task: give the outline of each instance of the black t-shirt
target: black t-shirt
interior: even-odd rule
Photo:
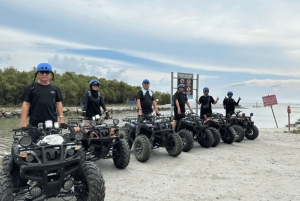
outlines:
[[[180,109],[181,111],[181,113],[185,113],[185,105],[187,100],[188,100],[185,93],[181,92],[179,92],[177,91],[174,95],[174,113],[177,113],[178,111],[178,110],[175,100],[178,100]]]
[[[37,82],[35,82],[32,87],[32,84],[28,85],[23,92],[22,97],[21,95],[21,100],[30,103],[29,112],[29,124],[36,125],[37,127],[38,123],[43,123],[48,120],[52,120],[53,122],[57,122],[57,109],[56,104],[57,102],[61,102],[63,100],[61,92],[58,86],[51,84],[45,86],[40,84]]]
[[[84,96],[83,101],[85,105],[86,108],[84,109],[86,112],[86,116],[89,120],[90,119],[97,114],[101,116],[101,111],[100,106],[102,107],[105,112],[106,110],[106,109],[104,101],[102,96],[100,93],[100,97],[98,91],[91,91],[91,95],[90,97],[88,91]]]
[[[212,113],[212,109],[211,104],[215,102],[215,101],[212,96],[201,96],[199,99],[200,104],[201,102],[201,107],[200,111],[202,115],[209,113]]]
[[[223,100],[223,105],[225,110],[226,108],[226,116],[229,112],[233,113],[235,110],[235,106],[238,105],[239,101],[237,102],[232,98],[227,98]]]
[[[144,91],[140,90],[137,95],[136,98],[136,99],[140,99],[141,105],[142,110],[143,114],[149,114],[153,112],[152,105],[152,101],[156,100],[154,99],[154,95],[150,96],[149,92],[147,91],[144,96],[143,93],[143,92]]]

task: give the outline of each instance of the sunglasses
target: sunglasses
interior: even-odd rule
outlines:
[[[206,92],[210,92],[208,91],[202,91],[205,93]]]
[[[39,71],[40,74],[46,74],[46,75],[50,74],[50,71]]]
[[[100,86],[97,84],[93,84],[90,86]]]

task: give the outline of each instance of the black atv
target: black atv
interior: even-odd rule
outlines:
[[[226,122],[222,114],[216,113],[212,113],[214,114],[210,114],[204,115],[204,119],[203,123],[218,130],[224,143],[230,144],[234,142],[237,134],[235,130],[230,123]]]
[[[82,148],[81,142],[77,140],[79,134],[71,133],[62,134],[62,129],[68,129],[67,124],[61,124],[59,128],[56,122],[54,128],[49,122],[46,124],[41,123],[36,127],[28,127],[13,130],[13,141],[11,154],[4,157],[3,162],[3,168],[0,177],[0,201],[24,200],[28,201],[35,200],[46,200],[51,197],[69,199],[76,197],[77,200],[104,200],[105,194],[105,183],[99,168],[91,162],[85,161],[85,157]]]
[[[244,130],[245,134],[245,137],[250,140],[252,140],[256,139],[259,135],[259,131],[256,125],[254,125],[254,121],[252,121],[252,119],[253,113],[250,113],[250,116],[246,116],[245,113],[242,113],[241,115],[241,111],[236,111],[236,115],[237,115],[239,120],[238,123]]]
[[[236,132],[236,137],[235,142],[240,142],[244,139],[245,135],[245,131],[244,131],[243,127],[240,126],[240,120],[241,122],[239,115],[237,114],[236,113],[231,115],[232,114],[228,113],[226,118],[223,118],[225,122],[229,123]]]
[[[171,156],[175,157],[181,154],[182,150],[182,141],[179,134],[173,132],[169,117],[145,115],[142,116],[134,117],[129,116],[122,120],[127,123],[119,134],[120,137],[125,139],[128,143],[131,148],[133,145],[133,151],[138,161],[143,162],[147,161],[150,157],[151,148],[165,147],[167,151]]]
[[[178,122],[177,122],[175,130],[179,133],[180,137],[183,134],[187,135],[186,136],[190,133],[192,135],[191,139],[186,139],[189,140],[186,144],[188,145],[191,141],[193,144],[193,139],[197,140],[200,145],[205,148],[214,147],[218,145],[220,140],[220,135],[216,129],[212,128],[207,125],[204,125],[202,120],[201,120],[199,115],[187,112],[184,118],[183,118]]]
[[[115,166],[120,169],[123,169],[127,167],[130,161],[130,150],[126,141],[118,136],[119,130],[118,123],[119,125],[119,119],[113,119],[113,124],[109,124],[105,123],[105,118],[93,118],[93,120],[85,120],[81,118],[70,118],[67,123],[75,129],[75,126],[81,130],[76,132],[82,135],[81,143],[86,153],[86,160],[93,161],[97,160],[101,158],[108,159],[112,158]]]

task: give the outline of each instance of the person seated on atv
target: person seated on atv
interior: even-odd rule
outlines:
[[[218,102],[219,98],[217,96],[217,98],[215,101],[213,97],[208,95],[209,93],[209,89],[208,87],[204,87],[203,89],[203,93],[204,95],[199,98],[199,101],[196,97],[196,102],[199,104],[201,104],[200,113],[200,118],[203,119],[204,119],[204,115],[212,114],[212,109],[211,104],[216,104]]]
[[[225,97],[223,101],[223,105],[226,112],[225,115],[226,117],[229,113],[230,115],[234,114],[235,110],[235,106],[239,104],[240,99],[241,100],[240,96],[237,102],[232,98],[233,94],[232,91],[228,91],[227,96],[229,97],[227,98]]]
[[[185,117],[185,104],[187,105],[191,112],[192,114],[193,112],[193,111],[189,103],[186,95],[184,92],[184,85],[179,83],[177,92],[173,95],[174,103],[174,119],[172,123],[172,128],[175,133],[175,130],[177,122],[178,121],[184,117]]]
[[[152,106],[152,104],[154,108],[157,115],[160,115],[154,96],[151,91],[152,90],[149,90],[150,83],[148,79],[144,79],[142,83],[142,89],[137,93],[136,100],[138,111],[138,115],[140,116],[144,115],[145,118],[153,112]]]
[[[21,112],[21,128],[30,127],[38,127],[38,124],[42,122],[43,123],[48,120],[52,120],[52,122],[57,122],[59,116],[59,124],[64,123],[63,108],[62,104],[63,98],[59,87],[49,82],[51,77],[54,81],[54,75],[52,67],[49,63],[40,63],[37,67],[33,83],[28,85],[24,90],[20,98],[23,102]],[[35,143],[40,137],[38,132],[30,132],[29,134],[33,139]],[[29,115],[29,124],[27,124],[27,115]],[[38,77],[38,81],[35,82],[36,77]]]
[[[82,111],[85,111],[82,115],[84,118],[88,120],[92,120],[92,117],[98,115],[102,116],[101,115],[101,108],[99,107],[102,107],[105,112],[106,116],[105,118],[107,119],[109,118],[109,114],[107,110],[106,109],[105,103],[102,96],[98,90],[100,84],[98,80],[97,80],[94,79],[89,82],[89,86],[90,90],[83,96],[83,100]]]

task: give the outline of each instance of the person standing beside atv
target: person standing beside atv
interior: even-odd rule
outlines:
[[[217,98],[215,101],[213,97],[208,95],[209,93],[209,89],[208,87],[204,87],[203,89],[203,93],[204,95],[199,98],[199,100],[198,101],[196,97],[196,102],[199,104],[201,104],[200,113],[200,118],[203,119],[204,119],[204,115],[209,114],[213,113],[212,112],[212,109],[211,104],[216,104],[218,102],[219,98],[217,96]]]
[[[109,114],[107,110],[103,99],[102,96],[98,90],[100,85],[99,81],[94,79],[90,81],[89,86],[90,90],[83,96],[83,102],[82,111],[86,111],[83,113],[83,117],[88,120],[92,120],[92,117],[96,115],[102,115],[101,112],[101,108],[99,107],[102,107],[106,115],[106,117],[104,118],[108,119],[109,118]]]
[[[21,127],[38,127],[38,123],[43,123],[48,120],[52,120],[52,122],[56,122],[59,115],[59,124],[64,123],[63,110],[62,102],[63,98],[59,87],[55,85],[50,83],[51,76],[54,81],[54,75],[52,67],[49,63],[40,63],[37,67],[33,83],[27,86],[24,91],[20,99],[23,101],[21,112]],[[27,116],[29,113],[29,124],[27,124]],[[39,80],[35,82],[37,76]]]
[[[174,132],[176,127],[177,121],[178,121],[184,117],[185,117],[185,104],[187,105],[191,112],[192,114],[193,112],[193,110],[192,110],[187,98],[186,94],[184,92],[184,85],[179,83],[177,92],[175,93],[173,97],[174,97],[174,119],[172,124],[172,128]]]
[[[148,79],[144,79],[142,83],[142,88],[138,93],[136,97],[138,110],[138,114],[139,116],[144,115],[148,115],[152,113],[153,111],[152,106],[152,104],[154,108],[157,115],[160,115],[156,102],[152,93],[149,89],[150,83]]]
[[[226,110],[225,116],[227,116],[230,112],[230,115],[234,114],[235,110],[235,106],[239,104],[240,99],[241,100],[240,96],[237,102],[232,98],[233,94],[231,91],[227,91],[229,92],[227,94],[228,98],[225,97],[223,101],[223,105],[225,110]]]

